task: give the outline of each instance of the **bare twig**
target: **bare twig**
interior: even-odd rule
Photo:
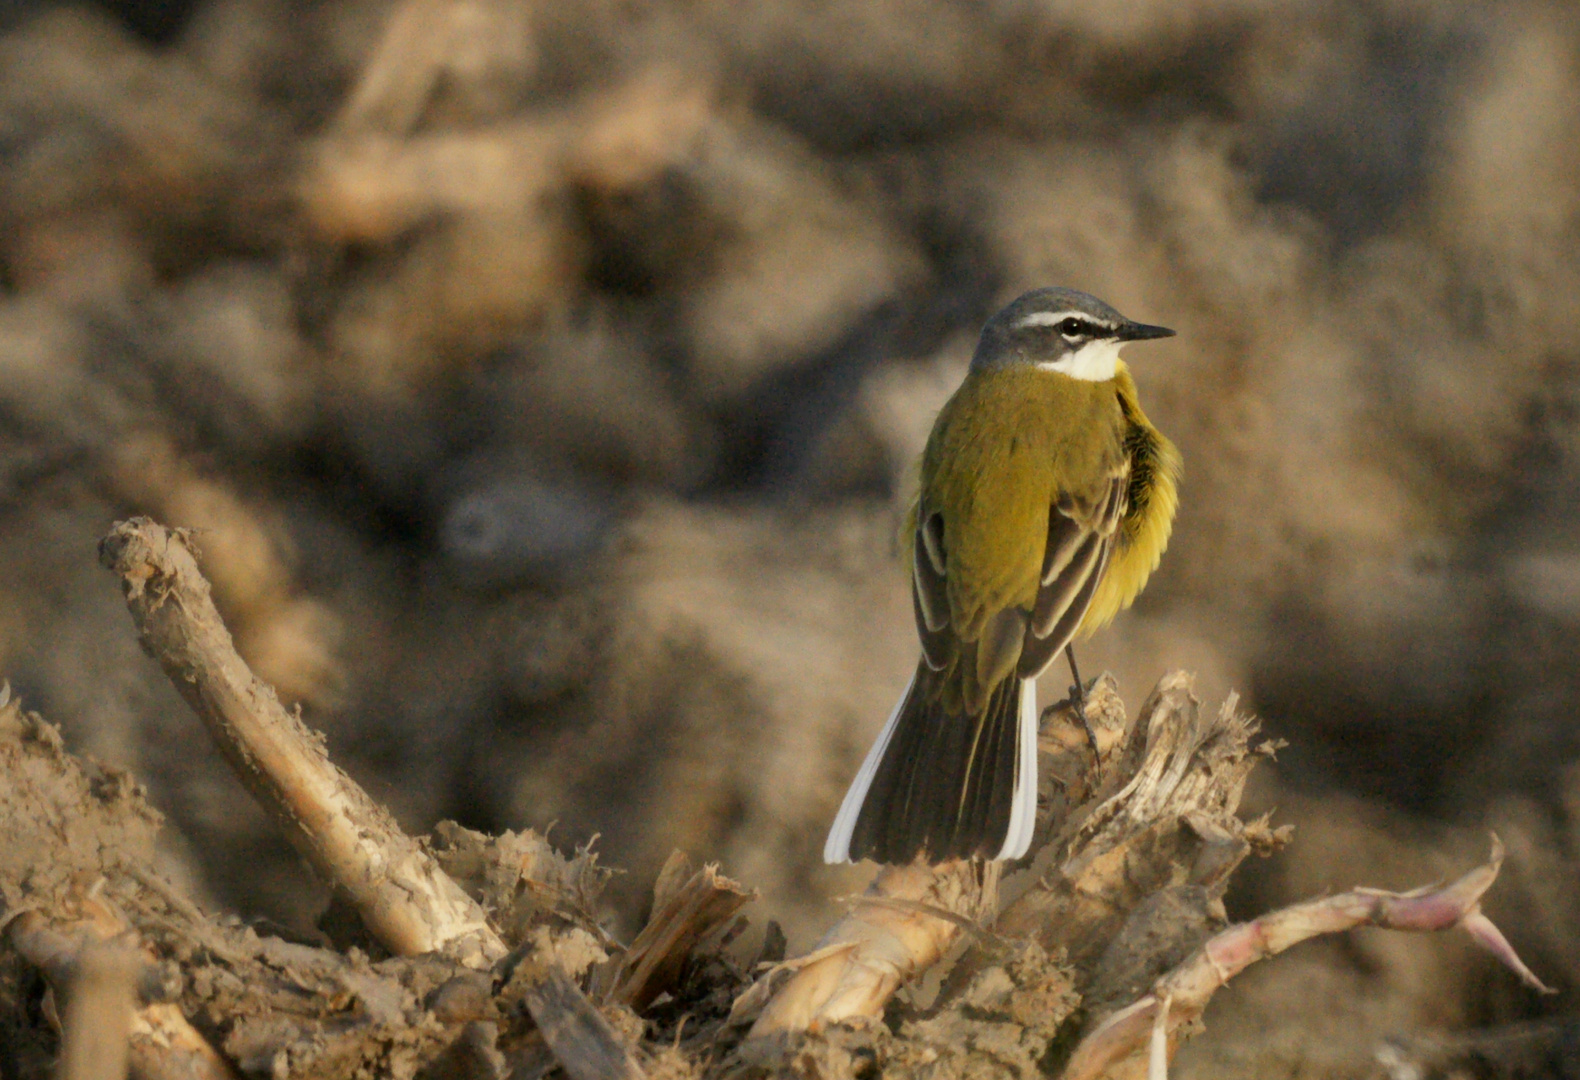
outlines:
[[[396,955],[411,955],[445,948],[473,966],[487,965],[507,951],[480,908],[439,867],[432,857],[347,775],[329,761],[320,737],[281,706],[272,689],[258,680],[236,652],[184,534],[142,517],[118,524],[100,544],[100,562],[120,575],[126,599],[144,644],[202,720],[250,792],[276,820],[294,845],[323,876],[345,889],[372,933]]]
[[[1100,1022],[1077,1047],[1063,1074],[1064,1080],[1095,1080],[1116,1064],[1147,1047],[1164,1002],[1169,1010],[1163,1023],[1171,1033],[1201,1015],[1214,993],[1235,975],[1256,961],[1271,957],[1308,938],[1364,925],[1407,931],[1436,931],[1461,926],[1534,989],[1551,993],[1518,958],[1494,925],[1480,912],[1479,900],[1496,878],[1503,859],[1503,845],[1494,837],[1490,860],[1446,886],[1400,893],[1364,888],[1287,907],[1222,931],[1155,983],[1151,992]]]

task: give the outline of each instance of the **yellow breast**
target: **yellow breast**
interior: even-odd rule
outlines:
[[[1139,404],[1135,385],[1127,367],[1121,362],[1113,384],[1126,423],[1125,450],[1131,461],[1132,474],[1128,511],[1122,523],[1118,546],[1111,556],[1107,572],[1099,584],[1077,636],[1083,638],[1109,623],[1121,611],[1130,606],[1158,565],[1169,541],[1178,501],[1177,488],[1184,464],[1177,448],[1150,423]]]

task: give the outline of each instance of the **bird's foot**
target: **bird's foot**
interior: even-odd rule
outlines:
[[[1067,643],[1064,651],[1074,683],[1071,688],[1069,699],[1076,710],[1094,755],[1094,761],[1100,761],[1101,755],[1095,733],[1087,716],[1087,697],[1084,685],[1080,675],[1073,648],[1073,643]]]
[[[1088,699],[1084,687],[1077,684],[1071,688],[1071,700],[1079,718],[1095,760],[1100,760],[1102,756],[1095,730],[1088,715],[1087,708]]]

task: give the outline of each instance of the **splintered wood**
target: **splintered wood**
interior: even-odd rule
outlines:
[[[1094,763],[1080,720],[1069,707],[1049,713],[1042,742],[1044,774],[1058,778],[1062,794],[1085,793],[1082,803],[1060,806],[1064,820],[1039,826],[1052,839],[1033,860],[1034,872],[1006,885],[1013,898],[993,927],[994,936],[1033,939],[1050,955],[1062,950],[1077,961],[1094,959],[1116,937],[1127,915],[1158,889],[1190,882],[1200,886],[1204,903],[1216,900],[1234,867],[1255,845],[1267,849],[1281,840],[1262,823],[1243,824],[1236,815],[1244,783],[1260,752],[1249,747],[1257,725],[1237,712],[1233,698],[1215,715],[1203,716],[1188,675],[1174,672],[1159,683],[1128,733],[1112,680],[1101,680],[1086,700],[1086,717],[1106,754]],[[941,960],[965,930],[993,925],[998,908],[998,863],[962,862],[931,869],[921,866],[888,868],[808,956],[782,966],[794,974],[769,998],[751,1032],[759,1036],[787,1030],[816,1030],[829,1023],[878,1018],[897,987]],[[956,966],[955,987],[992,961],[992,951],[977,945]],[[739,1006],[749,1012],[766,993],[764,981]]]
[[[684,963],[701,940],[732,918],[745,904],[756,898],[756,893],[719,874],[715,864],[690,873],[690,861],[679,851],[673,853],[661,872],[655,890],[653,910],[646,926],[628,948],[619,964],[610,970],[612,986],[607,999],[641,1011],[677,982]]]
[[[1111,680],[1101,679],[1086,698],[1084,723],[1067,704],[1045,715],[1041,744],[1045,819],[1030,867],[998,884],[994,864],[958,863],[885,869],[858,903],[807,956],[779,965],[736,1002],[738,1015],[761,1010],[751,1035],[777,1049],[742,1054],[790,1073],[803,1072],[808,1053],[821,1063],[853,1061],[852,1046],[888,1063],[892,1075],[972,1076],[983,1070],[1028,1074],[1054,1067],[1067,1080],[1130,1077],[1166,1078],[1170,1055],[1219,987],[1242,968],[1308,937],[1364,924],[1427,931],[1461,926],[1533,988],[1544,989],[1478,907],[1502,860],[1497,842],[1490,861],[1447,887],[1400,894],[1364,889],[1296,906],[1226,930],[1221,898],[1231,874],[1249,853],[1269,853],[1289,841],[1291,829],[1237,816],[1245,784],[1256,763],[1277,750],[1273,742],[1252,746],[1258,727],[1231,696],[1215,714],[1202,711],[1188,675],[1177,671],[1161,679],[1129,730]],[[927,1020],[905,1022],[896,1036],[868,1045],[838,1036],[833,1025],[876,1022],[897,987],[937,964],[964,932],[969,938]],[[1060,1072],[1053,1036],[1074,1015],[1083,1033]],[[1067,979],[1049,972],[1035,957],[1060,957]],[[1100,760],[1087,749],[1086,727],[1095,733]],[[1026,1000],[1038,1000],[1041,1025],[1027,1013]],[[1003,894],[1006,906],[993,923],[995,893]],[[785,1040],[799,1031],[812,1051]]]
[[[1127,918],[1147,898],[1168,887],[1195,885],[1217,899],[1238,864],[1252,851],[1267,855],[1288,840],[1291,828],[1272,829],[1264,818],[1244,823],[1237,814],[1246,781],[1258,761],[1272,755],[1278,744],[1251,745],[1260,725],[1240,711],[1233,693],[1216,713],[1204,712],[1192,692],[1192,676],[1176,671],[1164,677],[1141,706],[1137,721],[1111,767],[1104,768],[1086,804],[1072,808],[1034,864],[1033,884],[1007,905],[995,928],[1000,935],[1032,937],[1052,953],[1063,948],[1078,965],[1106,950]]]

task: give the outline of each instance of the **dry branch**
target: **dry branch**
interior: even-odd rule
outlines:
[[[1064,1080],[1096,1080],[1121,1061],[1159,1043],[1154,1030],[1171,1033],[1200,1016],[1215,992],[1252,963],[1275,955],[1308,938],[1367,925],[1406,931],[1439,931],[1461,926],[1534,989],[1551,993],[1520,960],[1494,925],[1480,912],[1480,899],[1496,878],[1503,859],[1503,845],[1494,837],[1490,860],[1446,886],[1400,893],[1364,888],[1291,906],[1234,926],[1212,937],[1183,963],[1158,980],[1149,994],[1104,1019],[1078,1046],[1063,1074]],[[1160,1070],[1158,1050],[1151,1052],[1153,1076]]]
[[[282,707],[272,689],[257,679],[236,651],[195,561],[188,536],[142,517],[117,524],[100,544],[100,562],[120,575],[125,597],[146,650],[155,657],[201,719],[250,792],[274,818],[293,844],[323,876],[345,890],[371,932],[397,956],[447,949],[472,966],[483,966],[507,952],[480,908],[440,868],[426,850],[397,826],[390,814],[329,760],[320,737]]]

